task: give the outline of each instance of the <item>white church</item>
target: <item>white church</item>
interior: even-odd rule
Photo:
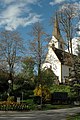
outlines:
[[[72,68],[72,61],[70,53],[69,54],[68,50],[65,50],[65,44],[64,40],[63,40],[61,35],[60,33],[59,26],[57,21],[56,19],[54,25],[54,29],[53,33],[52,38],[49,43],[48,48],[48,50],[44,64],[43,63],[42,68],[48,69],[46,68],[51,68],[54,73],[57,77],[59,81],[59,83],[65,83],[65,81],[68,77],[69,79],[70,72]],[[77,40],[78,42],[77,38],[74,38],[72,41],[72,47],[73,53],[74,55],[78,54],[76,52],[78,51],[76,51],[78,43]]]

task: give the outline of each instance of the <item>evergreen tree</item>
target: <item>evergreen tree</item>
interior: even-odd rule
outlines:
[[[75,81],[72,83],[76,83],[74,82],[79,83],[80,83],[80,45],[78,45],[78,49],[77,56],[75,55],[73,56],[73,60],[74,64],[73,69],[72,68],[70,79],[71,77],[72,81]]]

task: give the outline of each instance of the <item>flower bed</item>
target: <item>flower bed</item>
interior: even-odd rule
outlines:
[[[4,102],[0,102],[0,110],[5,111],[16,111],[29,110],[29,108],[27,104],[14,102],[2,101]]]

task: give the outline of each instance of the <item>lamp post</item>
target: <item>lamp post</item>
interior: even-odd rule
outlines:
[[[22,90],[22,104],[23,102],[23,94],[24,94]]]
[[[10,80],[8,80],[9,86],[8,95],[10,96],[11,89],[11,85],[12,81]]]
[[[24,89],[24,85],[27,85],[29,82],[25,80],[23,83],[23,87],[21,94],[21,100],[23,104],[24,97],[24,93],[23,89]]]

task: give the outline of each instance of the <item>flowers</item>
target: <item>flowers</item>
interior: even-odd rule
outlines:
[[[17,111],[24,110],[29,110],[29,108],[27,104],[14,102],[8,101],[4,101],[0,102],[0,110],[7,111],[8,109],[8,111],[10,110],[15,111],[13,110]]]

